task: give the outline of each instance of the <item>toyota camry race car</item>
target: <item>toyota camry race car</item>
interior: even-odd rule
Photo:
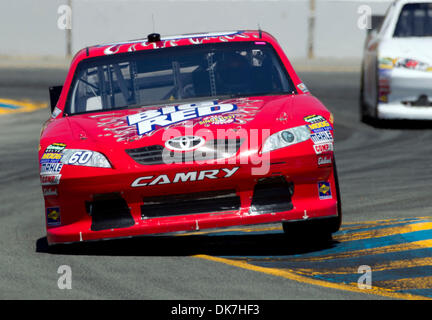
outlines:
[[[225,227],[282,222],[287,234],[329,235],[338,230],[341,222],[340,198],[333,149],[333,116],[307,89],[296,74],[276,40],[264,31],[237,31],[165,37],[152,33],[146,39],[89,47],[79,51],[73,59],[64,85],[50,88],[52,115],[42,128],[39,151],[40,176],[45,203],[48,244],[64,243],[155,234],[186,232]]]
[[[432,2],[423,0],[402,0],[394,2],[390,7],[378,31],[372,31],[366,42],[362,70],[360,97],[361,116],[363,121],[385,119],[399,119],[432,120],[432,57],[431,53],[432,45]]]

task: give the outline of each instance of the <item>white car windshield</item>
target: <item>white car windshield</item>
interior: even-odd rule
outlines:
[[[432,36],[432,3],[410,3],[404,5],[401,11],[394,33],[394,37],[425,37]]]
[[[176,103],[209,97],[213,98],[233,97],[274,94],[285,94],[296,93],[293,84],[287,72],[271,44],[251,42],[228,43],[182,46],[170,48],[112,55],[87,59],[80,63],[75,74],[68,96],[66,107],[66,113],[70,115],[78,113],[105,111],[122,108],[145,106],[168,103]]]

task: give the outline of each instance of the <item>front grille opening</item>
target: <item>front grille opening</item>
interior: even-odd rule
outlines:
[[[432,100],[429,99],[427,95],[423,94],[422,94],[414,101],[402,101],[402,104],[409,106],[431,107],[432,105]]]
[[[231,157],[237,154],[244,139],[239,138],[231,139],[225,138],[227,139],[221,139],[209,140],[201,147],[195,150],[186,152],[175,152],[167,149],[160,145],[155,145],[132,149],[127,149],[124,151],[137,162],[144,165],[152,165],[163,164],[182,163],[196,161],[212,160]]]
[[[255,186],[251,206],[249,212],[251,214],[262,214],[276,212],[288,211],[293,209],[291,198],[294,192],[294,184],[286,181],[286,179],[282,176],[276,176],[260,179]]]
[[[135,222],[131,215],[127,202],[117,193],[108,194],[94,195],[94,201],[86,203],[87,212],[92,218],[91,231],[97,231],[110,229],[123,228],[133,226]]]
[[[159,217],[176,216],[204,213],[210,213],[232,211],[236,211],[240,209],[240,197],[237,195],[235,190],[225,190],[221,191],[215,191],[165,196],[149,197],[143,197],[144,204],[141,207],[141,218],[143,219]]]

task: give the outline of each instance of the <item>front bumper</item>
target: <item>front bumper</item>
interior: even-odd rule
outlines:
[[[400,68],[395,68],[390,70],[382,70],[380,73],[380,85],[384,86],[380,91],[380,97],[378,105],[378,117],[381,119],[397,119],[420,120],[432,120],[432,72],[428,72],[404,69]],[[417,103],[422,96],[430,102],[426,105],[422,105]]]
[[[395,103],[378,103],[378,115],[380,119],[392,119],[396,120],[400,119],[411,120],[432,120],[432,107],[408,106],[401,103],[393,102]]]
[[[318,160],[319,156],[312,151],[312,141],[280,150],[273,151],[268,170],[265,174],[251,175],[252,165],[240,164],[209,164],[193,166],[185,164],[178,164],[167,166],[140,166],[126,170],[76,167],[68,166],[63,169],[60,184],[48,188],[56,188],[57,192],[44,196],[47,213],[58,209],[59,216],[57,224],[49,223],[47,217],[47,238],[49,244],[75,242],[187,231],[194,231],[244,225],[248,225],[331,217],[337,216],[337,193],[332,162],[321,166]],[[207,171],[208,179],[174,182],[175,173],[196,172],[195,177],[204,176],[203,171]],[[227,172],[234,172],[234,168],[238,168],[232,176],[224,178],[223,168]],[[145,177],[134,188],[131,184],[141,177]],[[167,177],[159,178],[162,174]]]

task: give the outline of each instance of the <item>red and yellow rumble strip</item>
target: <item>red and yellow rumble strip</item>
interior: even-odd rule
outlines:
[[[30,112],[43,108],[45,108],[49,105],[46,103],[39,103],[28,100],[21,100],[6,99],[0,98],[0,115],[3,114],[17,113]]]

